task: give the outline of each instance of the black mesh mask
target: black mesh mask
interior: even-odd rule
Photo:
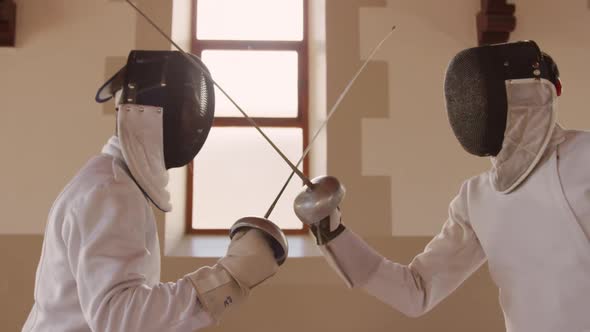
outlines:
[[[112,98],[115,92],[122,88],[121,103],[155,106],[163,108],[163,141],[165,165],[166,169],[184,166],[191,162],[202,147],[211,128],[214,115],[214,91],[213,84],[208,77],[208,71],[206,67],[198,58],[190,55],[202,68],[198,68],[191,63],[178,51],[147,51],[133,50],[129,55],[127,64],[98,90],[96,97],[96,102],[104,102]]]
[[[551,58],[540,50],[536,43],[532,41],[520,41],[512,43],[498,44],[471,48],[460,52],[452,59],[447,69],[444,86],[444,90],[449,121],[453,131],[460,143],[467,152],[479,156],[496,156],[501,150],[506,126],[507,110],[507,97],[505,80],[533,78],[539,79],[543,78],[549,80],[559,88],[559,73],[557,67]]]

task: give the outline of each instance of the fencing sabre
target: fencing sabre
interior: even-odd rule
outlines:
[[[348,83],[337,99],[337,100],[328,113],[325,120],[321,124],[314,134],[300,158],[295,166],[298,167],[310,151],[313,143],[317,138],[339,106],[343,99],[366,66],[372,59],[377,52],[384,43],[392,34],[396,27],[395,25],[392,28],[373,49],[353,77]],[[265,214],[264,218],[268,218],[274,209],[276,205],[295,173],[292,171],[284,184]]]
[[[384,43],[391,35],[396,28],[394,25],[389,32],[377,45],[371,52],[368,58],[366,59],[342,92],[333,106],[328,113],[326,118],[314,134],[296,165],[293,164],[262,130],[253,119],[248,116],[248,115],[211,76],[208,72],[201,67],[200,64],[191,57],[146,14],[130,0],[125,1],[132,7],[154,28],[168,41],[192,64],[201,70],[206,77],[218,88],[248,121],[263,137],[289,166],[292,171],[285,183],[271,204],[265,215],[265,219],[269,217],[277,203],[295,173],[309,188],[314,187],[311,182],[298,168],[298,167],[310,151],[313,144],[336,110],[362,71]],[[198,56],[194,56],[201,60]]]

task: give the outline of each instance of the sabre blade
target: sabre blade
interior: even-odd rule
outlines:
[[[201,72],[219,89],[247,120],[254,127],[289,166],[293,173],[297,174],[304,182],[309,187],[313,186],[312,182],[298,169],[299,163],[296,167],[260,128],[254,120],[248,116],[248,115],[211,76],[201,65],[190,56],[159,27],[152,19],[133,3],[129,0],[125,1],[131,6],[168,41],[193,65],[200,69]],[[193,55],[201,61],[200,57]]]
[[[392,34],[396,27],[395,25],[392,28],[373,49],[353,77],[348,83],[344,90],[342,91],[337,100],[328,113],[325,120],[321,124],[314,134],[296,165],[298,167],[310,151],[313,144],[339,106],[343,99],[366,66],[371,60],[384,43]],[[270,215],[293,177],[294,173],[292,172],[287,179],[279,192],[265,214],[265,218],[269,218]]]

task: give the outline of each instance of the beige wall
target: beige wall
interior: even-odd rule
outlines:
[[[97,88],[123,64],[131,48],[157,48],[167,46],[143,21],[137,19],[131,8],[123,1],[106,0],[83,2],[72,0],[39,1],[35,0],[17,0],[17,48],[0,48],[0,99],[2,103],[2,112],[0,149],[5,155],[0,180],[5,188],[0,194],[0,208],[6,213],[0,220],[0,234],[43,234],[47,214],[52,202],[65,184],[88,158],[97,153],[114,130],[114,114],[112,104],[104,106],[95,103],[94,98]],[[166,16],[156,15],[158,23],[167,23],[169,31],[171,2],[160,3],[157,13],[168,12]],[[148,4],[157,2],[143,0]]]
[[[446,122],[441,89],[445,65],[455,51],[475,44],[474,17],[479,2],[474,0],[436,1],[328,0],[326,10],[327,30],[327,106],[332,105],[371,47],[396,23],[398,29],[358,81],[329,126],[328,141],[328,172],[343,179],[349,191],[344,208],[346,222],[386,256],[407,263],[439,228],[446,215],[447,204],[463,179],[487,167],[487,161],[467,156],[456,143]],[[4,118],[0,121],[1,147],[5,153],[0,204],[4,215],[0,220],[0,256],[3,274],[0,280],[0,331],[12,331],[20,328],[32,303],[34,273],[39,256],[45,219],[52,201],[67,181],[85,161],[100,148],[113,129],[113,113],[91,101],[97,86],[124,58],[130,48],[169,48],[123,1],[82,2],[74,0],[47,1],[17,0],[19,8],[17,49],[0,49],[0,94]],[[503,329],[502,315],[496,301],[497,293],[484,267],[432,312],[420,319],[407,319],[360,292],[346,290],[320,257],[289,259],[278,275],[255,291],[249,302],[212,331],[498,331]],[[518,0],[519,29],[513,37],[537,39],[559,62],[566,89],[562,102],[561,118],[567,127],[588,127],[590,117],[584,110],[584,91],[589,70],[584,64],[590,47],[587,37],[590,11],[584,1],[568,1],[568,8],[557,7],[548,0]],[[164,257],[162,280],[174,280],[202,265],[213,263],[211,259],[174,258]],[[172,7],[170,1],[149,0],[140,2],[169,30]],[[552,28],[544,26],[551,18]]]
[[[82,2],[74,0],[55,0],[49,1],[21,0],[17,2],[17,48],[0,48],[0,96],[3,118],[0,122],[0,149],[4,156],[0,180],[3,184],[3,189],[0,193],[0,209],[4,211],[0,223],[0,233],[42,233],[51,203],[67,181],[88,158],[97,151],[114,128],[113,116],[105,113],[93,100],[97,87],[105,78],[106,57],[125,55],[135,41],[135,20],[123,2],[109,1],[98,1]]]
[[[359,103],[368,103],[367,107],[381,107],[380,115],[369,114],[361,119],[361,175],[386,177],[382,180],[391,188],[387,214],[381,213],[370,222],[381,225],[391,234],[398,236],[421,235],[425,236],[435,234],[446,219],[448,204],[457,191],[462,180],[488,167],[488,161],[466,155],[455,139],[449,126],[444,108],[442,85],[446,66],[452,56],[462,49],[474,46],[475,38],[474,17],[478,10],[479,2],[471,0],[427,1],[400,0],[387,2],[386,8],[377,7],[360,9],[361,52],[355,51],[363,56],[390,26],[396,25],[396,31],[377,56],[383,73],[381,79],[375,75],[367,80],[367,88],[380,84],[387,88],[373,101],[359,96]]]

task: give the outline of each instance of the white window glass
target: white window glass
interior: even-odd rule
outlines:
[[[296,117],[298,104],[297,73],[298,66],[297,61],[297,53],[292,51],[217,51],[211,50],[202,52],[202,59],[210,71],[213,78],[243,109],[251,117]],[[215,87],[215,116],[220,117],[242,117],[234,105]]]
[[[288,40],[293,41],[302,40],[303,32],[303,0],[197,0],[197,39],[242,40]]]
[[[194,161],[192,228],[203,229],[228,229],[237,220],[246,216],[263,217],[265,213],[291,172],[289,167],[253,127],[213,127],[205,144]],[[293,201],[303,184],[295,175],[269,219],[284,229],[301,229],[301,224],[295,215],[292,207]],[[301,128],[267,128],[261,128],[279,147],[289,159],[295,163],[301,156],[303,148]]]

